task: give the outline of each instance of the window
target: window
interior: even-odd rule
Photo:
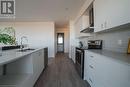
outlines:
[[[62,35],[58,35],[58,44],[63,44],[63,36]]]

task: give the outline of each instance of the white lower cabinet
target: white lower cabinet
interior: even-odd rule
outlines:
[[[32,54],[33,62],[33,70],[34,82],[37,80],[41,72],[43,71],[44,67],[44,54],[43,50],[40,50]]]
[[[90,69],[89,69],[87,73],[88,73],[87,78],[88,83],[93,87],[95,87],[95,71],[94,71]]]
[[[85,71],[84,76],[84,80],[87,80],[89,84],[93,87],[94,87],[95,82],[94,73],[95,73],[94,68],[94,64],[93,66],[94,62],[94,61],[89,60],[94,58],[87,58],[90,57],[90,55],[85,55],[85,62],[84,65],[85,63],[84,68],[84,73]],[[84,53],[86,54],[86,52]],[[93,56],[91,56],[91,57],[92,57]]]
[[[85,78],[83,79],[87,80],[91,87],[105,87],[104,82],[104,76],[101,71],[102,71],[101,68],[102,70],[102,65],[101,67],[102,63],[101,65],[100,60],[97,59],[100,58],[98,55],[91,53],[87,51],[85,53],[85,69],[86,67],[84,74],[85,74]]]
[[[106,81],[105,85],[106,83],[106,87],[111,87],[109,86],[114,87],[130,87],[130,81],[129,83],[130,79],[130,75],[129,68],[130,66],[127,66],[127,65],[116,62],[115,61],[107,60],[105,64],[107,65],[103,68],[103,72],[106,74],[103,74],[107,77],[105,79]],[[106,66],[106,70],[105,68]]]
[[[106,73],[108,70],[107,71],[106,61],[107,63],[106,59],[105,59],[98,55],[96,55],[93,57],[97,60],[94,61],[96,61],[95,66],[95,87],[106,87],[106,84],[104,83],[108,82],[106,80],[107,76]]]
[[[110,58],[104,57],[106,56],[99,55],[95,53],[88,51],[86,51],[85,54],[85,65],[84,69],[85,67],[84,76],[85,76],[84,79],[85,81],[86,79],[91,86],[92,87],[130,87],[130,66],[126,64],[122,63],[119,62]]]

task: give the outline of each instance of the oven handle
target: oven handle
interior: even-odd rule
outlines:
[[[79,53],[83,52],[80,50],[76,50],[76,52],[81,52]]]

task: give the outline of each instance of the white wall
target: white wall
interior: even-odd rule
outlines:
[[[43,47],[48,46],[49,48],[49,57],[54,57],[55,53],[54,44],[55,39],[54,36],[55,35],[54,28],[54,23],[52,22],[14,22],[8,23],[10,22],[6,23],[8,22],[4,23],[6,22],[1,22],[0,25],[3,26],[13,26],[15,28],[16,32],[16,39],[20,45],[20,38],[23,36],[27,36],[28,38],[28,40],[29,46],[34,47]]]
[[[64,51],[65,53],[69,53],[69,38],[70,40],[69,32],[69,28],[56,28],[56,34],[57,35],[58,32],[59,33],[64,33]],[[57,46],[58,45],[56,44],[56,53],[57,51]],[[55,44],[56,42],[57,43],[57,36],[56,37],[56,39]]]

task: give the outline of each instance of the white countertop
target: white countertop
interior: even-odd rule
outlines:
[[[92,49],[94,50],[87,50],[93,52],[100,55],[110,58],[119,62],[125,63],[126,64],[130,66],[130,54],[124,53],[114,52],[106,50],[96,50]]]
[[[3,65],[16,60],[21,58],[34,52],[38,51],[39,50],[44,48],[35,48],[35,50],[31,50],[24,52],[19,52],[17,51],[21,49],[9,50],[7,50],[2,52],[2,56],[0,56],[0,65]]]

